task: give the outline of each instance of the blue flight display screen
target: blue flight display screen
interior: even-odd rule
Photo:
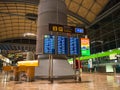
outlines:
[[[70,55],[79,55],[79,38],[74,37],[70,37],[70,50],[69,48],[70,52]]]
[[[55,54],[55,36],[51,35],[44,35],[44,54]]]
[[[82,28],[75,28],[75,33],[82,33],[80,34],[84,33],[84,29]]]
[[[68,47],[67,41],[68,43],[67,39],[68,41],[67,37],[63,36],[58,36],[57,41],[57,53],[60,54],[68,54],[68,48],[67,45]]]

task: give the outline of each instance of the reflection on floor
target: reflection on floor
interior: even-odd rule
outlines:
[[[21,81],[23,82],[17,81],[6,81],[8,82],[3,81],[2,76],[1,74],[0,77],[0,90],[120,90],[120,75],[113,75],[97,74],[82,74],[82,82],[78,83],[74,83],[76,82],[72,79],[70,80],[54,80],[54,81],[52,84],[50,81],[46,80],[36,80],[33,82],[29,82]]]

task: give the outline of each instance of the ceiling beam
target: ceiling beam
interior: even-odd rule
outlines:
[[[76,18],[81,21],[86,25],[90,25],[90,22],[85,19],[82,17],[74,13],[69,10],[67,13],[67,14]],[[17,16],[29,18],[36,19],[36,17],[29,16],[21,15],[13,13],[5,12],[0,12],[0,14],[6,14],[12,16]]]
[[[93,22],[88,26],[85,28],[89,28],[104,18],[111,14],[115,11],[119,9],[120,7],[120,2],[118,3],[111,8],[106,11],[97,17],[94,21],[95,22]]]
[[[11,2],[16,3],[14,2],[19,3],[31,4],[38,5],[40,0],[0,0],[0,2],[6,2],[4,3],[9,2]]]
[[[27,16],[18,14],[6,12],[0,12],[0,14],[6,14],[12,16],[16,16],[25,17],[26,19],[29,18],[33,19],[37,19],[37,17],[31,16]]]

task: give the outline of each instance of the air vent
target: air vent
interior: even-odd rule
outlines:
[[[28,19],[32,21],[36,21],[38,16],[37,14],[32,13],[28,13],[25,15],[26,19]]]

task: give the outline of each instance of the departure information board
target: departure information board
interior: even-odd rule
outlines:
[[[55,54],[55,36],[51,35],[44,35],[44,54]]]
[[[79,38],[75,37],[70,37],[70,45],[69,49],[70,51],[70,55],[79,55]]]
[[[68,38],[64,36],[58,36],[57,39],[57,54],[68,54],[68,46],[67,48],[68,44]]]

